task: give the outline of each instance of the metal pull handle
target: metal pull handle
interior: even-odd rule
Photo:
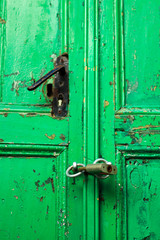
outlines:
[[[58,71],[60,74],[61,75],[65,75],[66,71],[65,70],[65,66],[63,65],[59,65],[57,66],[52,70],[45,75],[36,82],[27,88],[30,92],[31,91],[34,90],[38,87],[44,82],[48,79],[53,75],[57,73]]]

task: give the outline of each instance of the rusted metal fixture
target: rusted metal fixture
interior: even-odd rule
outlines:
[[[29,91],[33,91],[34,90],[54,75],[55,75],[54,84],[54,86],[51,85],[53,84],[48,84],[47,89],[47,94],[48,96],[53,95],[52,115],[54,115],[60,117],[64,117],[66,116],[68,111],[69,93],[69,81],[68,62],[68,55],[69,54],[65,53],[60,56],[56,58],[55,63],[55,68],[49,72],[41,78],[36,82],[27,88]]]
[[[108,177],[110,175],[116,175],[117,173],[117,167],[113,165],[112,164],[112,163],[100,158],[101,159],[96,159],[93,164],[89,164],[85,166],[86,165],[74,162],[72,166],[69,167],[66,171],[66,175],[69,177],[75,177],[79,176],[83,173],[88,173],[86,174],[94,175],[95,177],[103,179]],[[73,171],[73,174],[70,173],[70,171]],[[102,162],[104,163],[99,163]]]

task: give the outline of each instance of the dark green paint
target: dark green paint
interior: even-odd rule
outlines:
[[[134,239],[138,240],[147,239],[159,239],[159,194],[160,118],[159,99],[160,94],[159,77],[160,71],[159,64],[160,39],[159,35],[160,7],[159,1],[117,0],[81,0],[77,1],[59,0],[49,0],[21,1],[1,0],[0,5],[0,74],[1,78],[0,91],[0,161],[1,183],[0,191],[1,195],[0,207],[1,211],[0,228],[0,238],[4,240],[20,238],[24,240],[31,239],[44,239],[97,240]],[[32,92],[26,91],[29,85],[53,68],[54,59],[64,52],[69,52],[69,113],[67,117],[59,119],[51,116],[51,100],[47,98],[46,85]],[[111,176],[105,180],[98,181],[91,176],[87,177],[83,176],[73,179],[66,178],[65,169],[75,161],[79,163],[90,164],[99,156],[117,165],[118,169],[117,177]],[[50,78],[46,83],[53,83],[54,78]]]

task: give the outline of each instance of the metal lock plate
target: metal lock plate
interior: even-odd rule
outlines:
[[[52,114],[59,117],[64,117],[66,116],[68,112],[69,94],[69,79],[68,60],[68,54],[66,53],[64,53],[56,59],[55,63],[55,67],[60,65],[64,65],[65,69],[64,68],[64,72],[57,72],[55,75],[54,83],[53,96],[53,101]]]

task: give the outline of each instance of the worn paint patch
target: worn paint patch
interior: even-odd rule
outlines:
[[[5,140],[1,139],[0,138],[0,142],[3,142]]]
[[[108,106],[109,104],[109,102],[104,100],[104,108]]]
[[[57,135],[53,134],[50,136],[49,137],[46,133],[45,136],[51,140],[55,139],[56,136]]]
[[[57,13],[58,22],[59,30],[61,29],[61,22],[60,15],[61,14]]]
[[[40,185],[40,180],[36,181],[35,184],[37,188],[37,191],[39,187],[43,187],[47,184],[50,184],[51,183],[52,188],[52,192],[55,192],[55,186],[54,188],[53,178],[50,178],[50,177],[46,180],[41,184]]]
[[[9,74],[4,74],[4,78],[5,77],[15,76],[20,74],[19,71]]]
[[[57,58],[57,56],[54,52],[50,57],[51,57],[53,64]]]
[[[160,126],[160,125],[155,126],[153,125],[144,125],[146,126],[141,126],[132,128],[132,130],[135,130],[149,128],[159,128]]]
[[[22,113],[18,114],[24,118],[24,115],[26,114],[20,114]]]
[[[60,137],[61,140],[62,138],[63,142],[66,138],[65,135],[61,134]]]
[[[0,23],[2,24],[6,24],[6,21],[0,17]]]
[[[130,83],[128,79],[126,80],[127,82],[127,94],[130,94],[132,92],[136,92],[137,88],[138,88],[138,84],[139,84],[137,80],[134,84]]]
[[[40,202],[43,202],[43,195],[40,199]]]
[[[8,113],[4,113],[4,117],[7,117],[8,115]]]
[[[15,81],[14,79],[14,83],[13,81],[11,91],[14,91],[14,89],[16,93],[19,97],[19,92],[18,94],[19,88],[25,88],[29,86],[26,84],[26,80],[22,81]]]
[[[37,113],[31,112],[26,114],[25,113],[26,117],[32,117],[37,116]]]

